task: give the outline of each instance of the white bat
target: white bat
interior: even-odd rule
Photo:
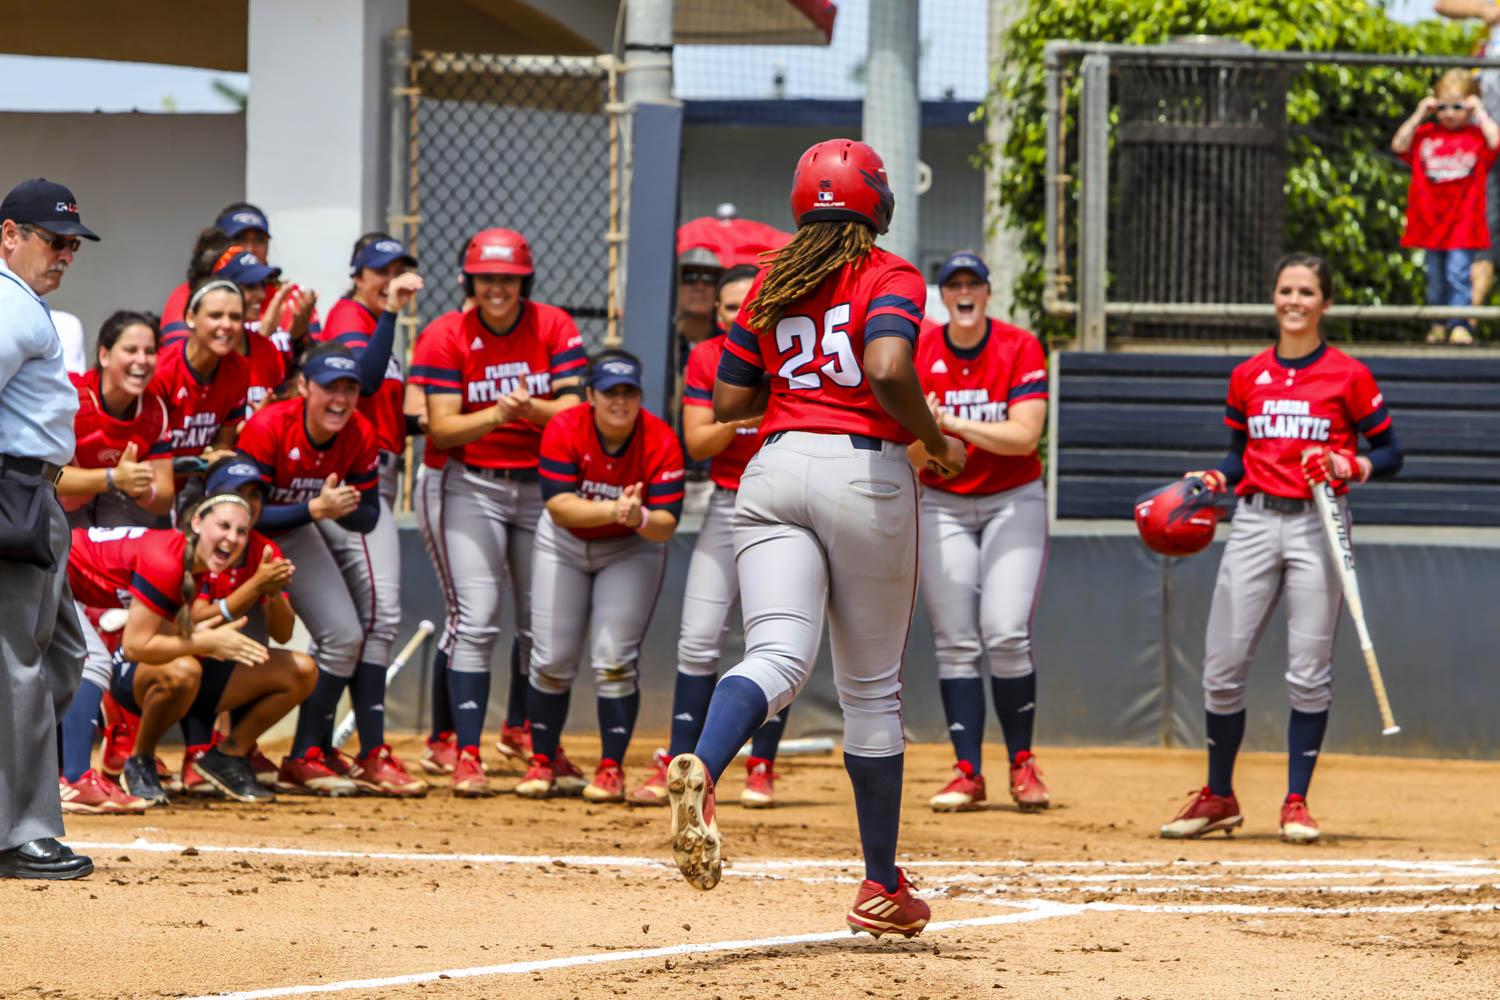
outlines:
[[[407,662],[425,642],[436,629],[432,621],[423,619],[419,624],[416,632],[406,644],[389,666],[386,673],[386,682],[388,686]],[[349,739],[355,728],[355,718],[352,710],[336,725],[332,741],[335,748],[340,748]]]

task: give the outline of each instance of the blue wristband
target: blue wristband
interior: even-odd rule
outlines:
[[[220,598],[217,603],[219,611],[225,623],[227,623],[233,620],[228,607],[226,599]]]

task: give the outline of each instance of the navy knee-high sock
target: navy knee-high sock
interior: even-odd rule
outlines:
[[[897,890],[898,876],[895,861],[897,848],[904,763],[904,754],[882,757],[860,757],[845,752],[844,761],[853,789],[867,879],[878,882],[891,892]]]
[[[765,695],[757,684],[745,677],[728,675],[715,686],[701,735],[694,752],[704,763],[714,781],[718,781],[730,762],[749,738],[766,720],[769,707]]]
[[[482,732],[491,685],[490,671],[476,672],[448,670],[448,687],[445,695],[451,707],[452,728],[456,735],[456,744],[460,749],[471,746],[478,747],[482,740]]]
[[[1243,738],[1246,722],[1246,711],[1242,709],[1236,713],[1221,714],[1205,710],[1206,728],[1208,747],[1208,787],[1213,794],[1224,796],[1232,794],[1233,786],[1232,779],[1235,760]]]
[[[95,682],[86,679],[81,682],[72,702],[62,719],[59,728],[61,746],[59,755],[63,777],[70,782],[76,781],[90,768],[95,722],[98,717],[103,691]]]
[[[211,742],[213,733],[213,721],[190,713],[179,720],[179,725],[186,747],[206,745]]]
[[[439,648],[433,658],[430,694],[432,705],[432,727],[428,740],[437,741],[443,734],[455,731],[454,714],[451,707],[449,691],[449,653]]]
[[[951,742],[958,760],[967,761],[977,774],[982,773],[982,745],[986,714],[983,680],[978,677],[940,678],[940,693]]]
[[[367,754],[384,743],[384,733],[385,665],[360,661],[350,682],[350,691],[360,743],[361,756]]]
[[[597,717],[601,736],[601,759],[613,760],[617,763],[622,762],[635,727],[640,705],[640,694],[637,690],[626,696],[610,698],[601,696],[596,698]]]
[[[751,756],[771,762],[775,761],[784,731],[790,707],[788,705],[764,723],[755,733],[751,740]]]
[[[551,760],[555,755],[560,742],[561,732],[566,722],[570,699],[570,690],[557,695],[540,691],[528,681],[525,690],[527,696],[526,715],[531,724],[533,753]]]
[[[673,700],[670,742],[668,752],[672,756],[693,751],[701,734],[717,680],[716,674],[690,675],[679,671],[676,675]]]
[[[520,641],[518,637],[513,638],[510,663],[511,667],[505,726],[514,728],[523,726],[528,717],[529,664],[522,663]]]
[[[291,753],[292,757],[300,757],[311,747],[323,747],[333,722],[339,699],[348,683],[348,679],[336,676],[319,669],[314,690],[300,705]]]
[[[1326,730],[1329,716],[1328,710],[1312,713],[1291,709],[1288,727],[1288,794],[1296,794],[1306,798]]]
[[[1000,721],[1010,761],[1014,761],[1018,753],[1031,750],[1036,706],[1036,675],[1033,671],[1021,677],[991,677],[991,688],[997,714]]]

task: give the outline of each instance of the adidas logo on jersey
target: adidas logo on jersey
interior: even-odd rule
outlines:
[[[477,350],[481,349],[483,345],[480,337],[476,336],[471,344],[471,350]]]
[[[934,374],[942,374],[948,372],[948,368],[943,359],[939,358],[932,364],[930,371]]]
[[[1255,384],[1260,385],[1269,385],[1273,380],[1269,370],[1263,370],[1261,374],[1255,379]]]
[[[184,398],[189,395],[188,387],[184,386],[179,388],[175,398],[179,400]]]
[[[476,710],[480,707],[475,700],[467,700],[456,707],[460,710]]]

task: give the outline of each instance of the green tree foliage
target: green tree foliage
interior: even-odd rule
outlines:
[[[1003,105],[1012,125],[1004,146],[1006,165],[996,197],[1007,222],[1023,233],[1024,270],[1014,291],[1018,306],[1030,312],[1037,329],[1054,334],[1071,333],[1071,324],[1046,316],[1042,308],[1046,131],[1043,47],[1051,39],[1157,45],[1179,36],[1199,34],[1238,38],[1261,50],[1324,51],[1426,55],[1466,55],[1472,51],[1479,29],[1447,20],[1407,25],[1388,18],[1381,0],[1030,0],[1006,41],[1006,63],[996,71],[986,112]],[[1429,91],[1437,71],[1325,64],[1300,72],[1288,96],[1289,157],[1286,184],[1286,238],[1288,246],[1323,254],[1337,263],[1339,300],[1363,303],[1421,303],[1424,283],[1414,254],[1400,247],[1409,172],[1388,150],[1395,129]],[[1066,96],[1069,166],[1076,151],[1077,63]],[[1069,195],[1068,239],[1072,239],[1076,215]]]

